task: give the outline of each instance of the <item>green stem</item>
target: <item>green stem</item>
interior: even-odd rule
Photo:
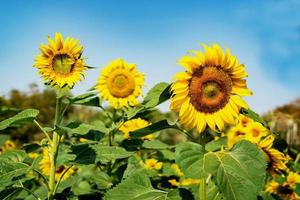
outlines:
[[[200,178],[199,191],[200,200],[206,200],[206,183],[205,178],[202,178],[201,180]]]
[[[51,165],[50,170],[49,187],[48,198],[49,200],[53,200],[54,199],[55,191],[55,180],[56,164],[57,152],[59,144],[60,137],[57,132],[54,131],[53,134],[52,145],[50,151],[50,157]],[[59,125],[60,125],[61,119],[62,118],[60,114],[61,114],[62,99],[61,97],[56,99],[56,110],[54,124],[54,128]]]
[[[40,129],[45,135],[46,136],[48,141],[51,147],[52,143],[51,145],[51,139],[49,135],[41,125],[35,120],[33,120],[34,122]]]

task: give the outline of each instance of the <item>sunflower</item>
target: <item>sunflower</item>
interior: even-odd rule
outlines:
[[[245,130],[242,126],[238,124],[238,125],[235,126],[231,128],[230,129],[227,134],[227,146],[230,148],[236,143],[241,140],[244,139],[245,139],[246,134]]]
[[[240,97],[253,94],[247,87],[244,79],[247,75],[243,64],[239,64],[237,59],[230,52],[228,48],[226,53],[217,45],[215,44],[211,47],[204,45],[205,52],[194,51],[194,56],[184,56],[179,60],[179,64],[183,66],[186,71],[177,73],[174,78],[175,80],[172,84],[171,89],[172,93],[170,109],[179,113],[179,120],[187,129],[197,128],[198,132],[202,132],[207,125],[213,130],[223,130],[225,124],[235,124],[235,120],[241,107],[248,108],[247,103]]]
[[[274,137],[273,135],[269,135],[263,139],[260,141],[259,141],[258,145],[262,150],[264,154],[268,164],[268,169],[267,169],[270,173],[283,171],[287,169],[287,168],[286,164],[289,160],[284,154],[276,149],[272,148],[272,146],[274,141]]]
[[[122,59],[118,59],[113,61],[106,67],[102,70],[97,82],[96,88],[97,88],[100,94],[103,99],[108,101],[110,105],[117,109],[123,107],[134,106],[138,104],[137,97],[142,94],[142,89],[141,89],[144,84],[144,75],[137,70],[135,64],[130,64],[126,62]]]
[[[280,186],[280,184],[274,180],[271,181],[267,183],[265,191],[273,194],[277,194],[277,191]]]
[[[291,187],[295,187],[297,186],[295,185],[300,183],[300,175],[296,172],[289,172],[287,178],[287,184]]]
[[[129,133],[136,130],[149,126],[151,123],[147,121],[140,118],[135,118],[137,119],[134,119],[127,121],[124,123],[122,125],[119,129],[123,134],[124,138],[127,139],[130,137]],[[154,139],[154,134],[150,134],[148,135],[141,138],[141,139],[148,140]]]
[[[245,128],[250,124],[254,122],[252,119],[245,116],[241,114],[240,114],[238,118],[238,122],[241,126]]]
[[[14,142],[10,140],[7,140],[6,142],[5,140],[4,147],[6,151],[8,150],[12,150],[16,148],[16,146]]]
[[[162,168],[163,164],[164,163],[160,162],[157,160],[153,158],[149,159],[148,159],[144,162],[146,163],[142,163],[145,169],[151,169],[160,170]]]
[[[262,137],[264,137],[268,135],[268,131],[262,124],[253,121],[253,122],[248,123],[246,128],[245,129],[246,135],[246,139],[252,142],[252,143],[256,143],[256,144],[260,141]]]
[[[83,46],[78,45],[78,40],[73,39],[75,38],[67,37],[63,42],[62,33],[56,33],[53,41],[49,36],[48,40],[49,45],[41,44],[40,47],[41,54],[37,55],[35,60],[34,67],[38,68],[38,72],[42,75],[43,79],[52,86],[65,87],[63,86],[73,87],[75,83],[81,80],[84,76],[84,70],[87,70],[88,68],[81,57],[83,50]]]
[[[50,174],[51,163],[50,159],[50,155],[48,150],[44,148],[43,151],[43,155],[42,159],[39,164],[40,166],[40,168],[43,174],[49,176]],[[62,180],[66,180],[68,178],[72,175],[74,171],[72,167],[70,168],[64,165],[61,165],[57,167],[55,173],[55,180],[59,180],[62,175],[64,174]]]

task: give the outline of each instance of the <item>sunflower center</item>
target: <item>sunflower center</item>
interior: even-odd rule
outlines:
[[[135,88],[135,85],[134,78],[129,72],[121,70],[119,70],[112,73],[108,80],[108,88],[110,92],[114,97],[121,98],[127,97],[132,94]]]
[[[62,173],[64,171],[65,167],[62,165],[63,166],[59,166],[56,170],[56,173]]]
[[[54,57],[52,62],[53,64],[53,68],[55,72],[63,74],[67,74],[71,72],[73,68],[75,62],[74,59],[70,58],[68,55],[64,54],[62,55],[58,55]]]
[[[229,75],[224,71],[220,68],[216,66],[201,66],[198,70],[194,72],[190,81],[189,88],[189,93],[191,102],[196,109],[201,112],[208,113],[213,113],[221,109],[227,104],[229,100],[232,87],[232,81]]]

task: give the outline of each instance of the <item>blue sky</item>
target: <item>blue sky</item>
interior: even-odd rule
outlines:
[[[288,102],[300,96],[300,59],[300,2],[296,0],[250,1],[204,1],[148,0],[65,1],[34,1],[2,0],[0,8],[0,40],[1,44],[0,53],[0,95],[7,95],[10,89],[15,88],[27,91],[29,83],[35,82],[41,85],[37,70],[32,67],[34,58],[38,51],[38,45],[46,42],[46,35],[53,36],[55,32],[60,31],[65,36],[69,35],[79,39],[85,48],[83,56],[87,58],[87,64],[98,68],[88,72],[85,80],[76,86],[73,92],[77,94],[82,93],[96,82],[100,68],[108,64],[111,60],[121,57],[129,62],[138,64],[138,69],[147,75],[145,92],[157,82],[164,81],[169,82],[174,74],[183,69],[175,63],[182,56],[190,49],[201,49],[200,43],[217,43],[224,47],[229,47],[238,58],[240,62],[245,64],[249,73],[248,83],[255,95],[246,99],[252,108],[261,113]],[[163,109],[167,108],[166,104]]]

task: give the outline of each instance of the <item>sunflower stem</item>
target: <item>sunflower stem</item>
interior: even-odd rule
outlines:
[[[50,157],[51,165],[50,170],[49,187],[48,198],[49,200],[53,200],[54,199],[55,191],[55,179],[57,155],[58,146],[59,146],[60,137],[57,132],[54,131],[53,134],[52,145],[50,148]],[[62,104],[62,99],[61,97],[57,97],[56,100],[56,108],[54,124],[54,128],[59,125],[60,125],[61,119],[62,117],[60,116]]]
[[[199,194],[200,200],[206,200],[206,183],[205,178],[201,178],[203,179],[200,179],[199,190]]]

